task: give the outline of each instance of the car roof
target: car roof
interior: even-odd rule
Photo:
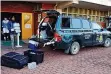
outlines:
[[[60,17],[69,18],[77,19],[81,19],[88,20],[87,18],[80,17],[76,17],[63,15],[59,15]]]

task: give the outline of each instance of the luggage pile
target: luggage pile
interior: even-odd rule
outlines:
[[[28,65],[29,64],[27,63],[36,62],[36,64],[42,63],[44,58],[44,52],[42,51],[28,50],[23,52],[25,53],[23,54],[25,55],[14,52],[10,52],[5,54],[1,56],[1,65],[4,66],[17,69],[21,69]]]
[[[32,66],[33,67],[35,63],[36,65],[43,62],[44,56],[44,52],[39,50],[38,49],[38,42],[34,39],[36,38],[32,38],[29,40],[28,47],[30,50],[24,51],[24,54],[20,54],[15,52],[10,52],[5,54],[1,56],[1,65],[4,66],[13,68],[17,69],[21,69],[26,66],[28,65],[28,68],[30,64],[30,68]]]

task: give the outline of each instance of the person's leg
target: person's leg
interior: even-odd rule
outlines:
[[[7,28],[3,28],[3,32],[5,33],[5,40],[7,41],[8,40],[8,36],[9,30]]]
[[[6,33],[6,42],[8,39],[8,33]]]
[[[4,41],[4,36],[3,29],[1,29],[1,40]]]
[[[4,33],[4,39],[6,42],[6,33]]]
[[[10,33],[7,33],[8,40],[10,40]]]
[[[6,31],[5,33],[5,28],[3,28],[3,29],[4,41],[6,40],[6,33],[5,35]]]
[[[3,34],[1,34],[1,40],[3,40]]]
[[[11,41],[12,49],[14,49],[14,35],[10,35]]]

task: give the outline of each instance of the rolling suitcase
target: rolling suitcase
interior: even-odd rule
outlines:
[[[4,66],[13,68],[20,69],[27,65],[28,63],[28,57],[25,56],[15,52],[11,52],[7,53],[1,56],[1,65]]]
[[[44,58],[44,52],[42,51],[38,51],[30,50],[26,50],[28,51],[24,51],[24,55],[27,56],[28,56],[29,60],[29,62],[36,62],[36,64],[42,63]]]

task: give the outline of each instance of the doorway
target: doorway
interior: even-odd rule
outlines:
[[[22,14],[21,13],[17,13],[5,12],[1,12],[1,24],[2,26],[2,20],[3,22],[4,18],[7,18],[8,20],[12,18],[13,17],[14,17],[16,22],[20,24],[20,30],[21,28],[20,36],[20,40],[22,38],[21,34],[22,36],[21,32],[22,34],[22,27],[21,22],[22,24],[22,17],[21,19]],[[4,40],[3,35],[2,33],[1,38],[2,42]],[[4,29],[1,27],[1,31]]]

